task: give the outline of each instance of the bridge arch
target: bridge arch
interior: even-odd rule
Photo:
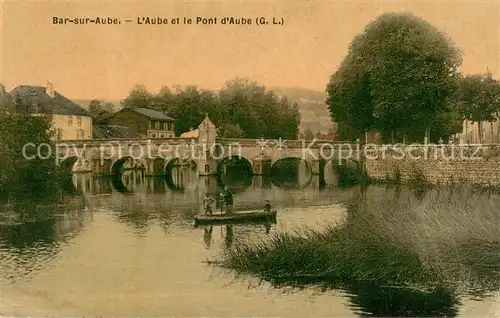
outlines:
[[[229,169],[241,168],[239,169],[244,169],[245,172],[249,174],[253,174],[252,162],[248,159],[244,157],[237,155],[232,156],[228,156],[221,159],[217,162],[217,175],[222,175],[226,174],[232,170]]]
[[[272,163],[271,170],[271,179],[274,185],[285,188],[302,188],[308,186],[312,180],[313,171],[311,163],[309,161],[302,158],[289,156],[279,159]]]
[[[141,161],[130,156],[125,156],[118,159],[111,164],[111,174],[114,175],[119,175],[123,173],[126,168],[131,169],[144,169],[145,165]]]

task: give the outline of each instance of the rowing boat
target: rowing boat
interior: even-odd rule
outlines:
[[[270,222],[275,223],[276,219],[277,211],[264,212],[260,210],[258,211],[254,211],[234,213],[231,215],[220,214],[210,215],[198,215],[194,217],[195,222],[195,226],[201,224],[220,224],[245,223],[260,222],[258,223],[266,222]]]

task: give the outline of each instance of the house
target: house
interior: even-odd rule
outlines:
[[[113,125],[124,126],[135,129],[140,135],[150,138],[166,138],[175,137],[175,119],[172,118],[160,112],[151,109],[143,108],[125,108],[108,117],[108,124]]]
[[[25,110],[33,114],[50,114],[52,117],[52,127],[55,133],[54,139],[59,140],[79,140],[92,139],[92,118],[86,110],[61,94],[53,89],[53,85],[49,82],[46,87],[23,85],[15,87],[9,94],[14,102],[13,107],[14,110],[19,110],[19,107],[27,107]]]

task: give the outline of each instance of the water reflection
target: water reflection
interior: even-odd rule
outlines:
[[[431,292],[425,292],[406,287],[388,286],[382,283],[361,281],[357,281],[342,287],[350,294],[351,305],[357,312],[361,316],[386,317],[456,317],[458,313],[458,307],[460,303],[457,296],[446,290],[439,288]]]
[[[260,233],[262,228],[266,235],[270,233],[271,227],[271,223],[265,223],[260,225],[258,224],[243,224],[235,225],[237,224],[217,225],[208,225],[200,227],[204,231],[203,240],[206,249],[210,249],[212,247],[214,230],[215,228],[215,233],[220,233],[220,242],[224,242],[224,248],[230,248],[233,244],[236,238],[238,239],[237,234],[235,237],[235,230],[239,228],[241,236],[239,239],[252,239],[257,237],[254,233]]]
[[[226,225],[225,229],[226,231],[225,239],[225,243],[227,248],[231,247],[232,244],[234,239],[233,225]]]
[[[173,182],[172,178],[160,176],[156,177],[146,176],[143,170],[125,170],[121,175],[107,177],[95,176],[89,173],[74,174],[71,178],[64,179],[64,190],[69,195],[89,195],[94,196],[107,194],[108,195],[114,192],[129,195],[136,193],[151,194],[165,194],[171,192],[178,192],[195,191],[200,188],[200,184],[206,182],[206,180],[215,181],[216,187],[221,188],[227,185],[233,193],[242,193],[246,191],[251,187],[256,188],[269,189],[274,186],[286,189],[304,189],[310,187],[318,187],[317,177],[309,175],[299,178],[295,178],[295,181],[289,179],[283,180],[278,176],[260,176],[242,175],[236,172],[230,172],[218,177],[206,177],[200,178],[196,176],[196,171],[181,171],[176,175],[177,183]]]
[[[213,226],[206,226],[204,229],[204,237],[203,237],[206,248],[210,248],[212,244],[212,240]]]
[[[197,167],[195,162],[190,160],[182,160],[177,158],[171,161],[167,166],[166,181],[168,188],[174,191],[182,191],[186,189],[191,189],[195,188],[199,180],[198,172]]]
[[[39,208],[51,209],[53,213],[52,217],[46,218],[49,213],[44,213],[44,218],[38,219],[32,219],[23,223],[19,222],[0,222],[0,282],[5,280],[14,283],[21,279],[25,281],[29,280],[31,276],[48,267],[66,244],[83,230],[85,221],[91,218],[92,212],[87,210],[82,206],[82,202],[76,200],[72,200],[65,204],[57,204],[44,206]],[[26,208],[22,205],[17,207],[10,212],[20,216],[18,209]]]
[[[300,188],[307,187],[311,183],[312,177],[312,170],[310,165],[307,161],[297,158],[284,158],[274,163],[271,170],[272,180],[273,184],[280,187],[287,188]]]
[[[52,219],[50,220],[45,220],[34,222],[11,224],[4,224],[0,229],[0,237],[3,243],[15,249],[22,250],[20,249],[29,248],[36,245],[41,246],[48,246],[52,244],[56,241],[55,234],[56,236],[55,228],[56,220]]]
[[[242,192],[249,188],[252,184],[253,180],[253,176],[249,174],[238,174],[236,171],[231,173],[227,173],[218,177],[217,179],[220,189],[227,185],[231,192],[236,193]]]
[[[196,164],[173,160],[168,165],[164,176],[152,177],[145,175],[144,169],[122,169],[113,176],[105,177],[98,177],[88,173],[76,173],[69,177],[62,180],[63,188],[68,195],[95,195],[110,194],[114,191],[124,194],[131,194],[137,192],[155,193],[180,192],[188,190],[195,190],[205,177],[199,177]],[[227,160],[218,165],[219,174],[216,179],[220,187],[227,185],[232,192],[243,192],[250,187],[270,188],[274,186],[286,189],[301,189],[310,187],[337,186],[339,182],[338,171],[332,168],[332,163],[328,163],[321,171],[321,177],[312,175],[310,164],[305,161],[295,158],[285,158],[275,163],[272,167],[270,176],[253,176],[246,160],[239,161],[235,159]]]

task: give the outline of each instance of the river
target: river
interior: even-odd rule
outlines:
[[[277,182],[255,178],[234,186],[235,210],[260,207],[267,198],[279,211],[277,222],[269,227],[262,225],[245,225],[202,227],[194,228],[191,217],[200,212],[200,200],[205,192],[218,189],[217,180],[210,178],[200,178],[179,189],[170,186],[162,178],[150,179],[129,172],[119,183],[87,176],[74,176],[73,180],[80,194],[66,214],[54,220],[20,224],[4,224],[0,226],[0,314],[10,316],[166,316],[193,317],[209,316],[232,317],[236,316],[283,317],[353,317],[368,313],[400,314],[396,308],[412,303],[413,310],[407,316],[423,316],[430,301],[405,292],[370,289],[351,291],[321,291],[314,288],[300,290],[276,288],[253,277],[238,277],[234,272],[209,265],[204,261],[215,258],[225,246],[231,245],[234,240],[261,240],[278,231],[290,231],[302,227],[321,227],[327,221],[342,221],[345,211],[343,203],[350,198],[355,190],[332,187],[318,188],[319,181],[313,178],[296,187],[284,187]],[[496,298],[492,297],[476,300],[464,298],[454,313],[459,316],[492,316]],[[435,300],[433,305],[447,307],[452,305]]]

